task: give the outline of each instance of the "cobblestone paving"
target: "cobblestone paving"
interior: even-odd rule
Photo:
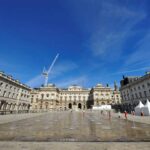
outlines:
[[[110,119],[107,115],[101,115],[100,112],[92,112],[52,112],[45,114],[22,120],[6,123],[0,124],[0,141],[34,141],[39,142],[37,141],[44,142],[50,141],[69,142],[88,142],[111,141],[109,142],[116,141],[150,141],[150,125],[148,124],[137,123],[133,121],[124,120],[115,117]]]
[[[14,114],[0,115],[0,124],[2,124],[16,121],[25,119],[34,117],[46,114],[44,113],[25,113],[23,114]]]
[[[149,150],[150,144],[149,142],[64,142],[66,143],[62,142],[0,142],[0,150],[130,150]]]

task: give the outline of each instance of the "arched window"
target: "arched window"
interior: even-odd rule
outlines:
[[[41,99],[45,98],[44,97],[44,94],[41,94]]]

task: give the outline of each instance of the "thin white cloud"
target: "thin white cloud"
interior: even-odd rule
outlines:
[[[125,63],[126,66],[134,65],[135,64],[139,64],[144,63],[142,64],[146,63],[150,63],[150,59],[149,61],[150,55],[150,32],[148,32],[144,38],[140,41],[137,43],[136,48],[135,46],[136,51],[135,51],[131,54],[129,55],[127,61]]]
[[[58,82],[56,82],[56,85],[58,85],[58,87],[67,87],[74,84],[81,86],[85,86],[85,85],[88,80],[87,76],[80,76],[76,77],[68,78]]]
[[[74,70],[78,68],[77,64],[73,63],[75,62],[69,61],[63,61],[55,65],[49,75],[49,81],[55,78],[59,77],[65,73],[66,73],[70,71]],[[44,84],[44,77],[42,75],[42,71],[41,74],[38,75],[29,80],[26,84],[32,87],[40,86],[40,85]]]
[[[123,74],[136,72],[143,71],[149,71],[150,67],[142,67],[144,68],[140,68],[132,70],[126,70],[114,73],[110,74],[111,75]]]
[[[105,59],[106,57],[109,58],[105,61],[110,60],[114,60],[119,58],[122,53],[124,45],[124,44],[128,38],[132,35],[136,33],[136,31],[132,31],[133,27],[138,23],[143,20],[146,16],[146,14],[144,11],[140,12],[137,11],[135,12],[132,10],[124,6],[117,5],[117,4],[106,1],[107,2],[102,2],[102,6],[101,11],[97,17],[100,21],[96,22],[98,23],[95,32],[94,29],[90,39],[90,44],[91,50],[95,56],[100,56],[100,57]]]
[[[42,74],[40,74],[36,76],[27,82],[26,84],[31,87],[36,87],[41,85],[44,84],[44,76],[43,78]]]
[[[50,75],[50,79],[52,79],[56,77],[61,75],[66,72],[77,69],[78,67],[79,66],[75,63],[71,61],[63,61],[61,62],[55,66],[53,70],[51,71]]]

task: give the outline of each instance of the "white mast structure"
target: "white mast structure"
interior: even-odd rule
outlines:
[[[59,54],[57,54],[53,61],[48,70],[47,71],[44,67],[42,75],[44,76],[45,80],[44,86],[47,86],[48,82],[48,78],[51,71],[56,61],[59,56]]]

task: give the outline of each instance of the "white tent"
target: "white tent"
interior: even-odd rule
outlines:
[[[142,108],[144,107],[144,106],[140,100],[139,103],[134,109],[135,109],[135,115],[141,115]]]
[[[111,110],[111,105],[102,105],[100,106],[93,106],[93,110]]]
[[[150,116],[150,103],[148,99],[147,100],[147,101],[143,108],[142,109],[143,112],[145,116]]]

